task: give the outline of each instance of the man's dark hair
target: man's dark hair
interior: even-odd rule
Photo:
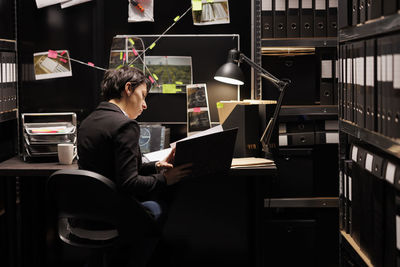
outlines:
[[[151,88],[151,81],[146,77],[142,71],[138,69],[133,67],[124,66],[118,69],[110,69],[105,72],[104,77],[101,83],[101,88],[102,94],[106,102],[112,99],[120,99],[126,83],[130,82],[132,86],[132,90],[135,90],[139,85],[145,84],[148,92]]]

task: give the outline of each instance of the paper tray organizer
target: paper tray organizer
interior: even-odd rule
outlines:
[[[76,114],[71,112],[72,113],[26,113],[22,114],[23,140],[23,157],[24,161],[36,158],[49,158],[57,159],[57,145],[60,143],[70,143],[74,144],[76,150],[77,133],[76,118]]]

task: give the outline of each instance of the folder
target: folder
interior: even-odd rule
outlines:
[[[313,37],[314,35],[314,23],[313,0],[302,0],[301,3],[301,12],[300,16],[301,26],[300,36],[303,37]]]
[[[342,87],[342,91],[343,111],[343,115],[342,115],[345,120],[349,120],[348,117],[348,101],[347,97],[348,95],[347,91],[348,87],[347,82],[348,84],[347,75],[347,44],[342,46],[342,83],[343,83]]]
[[[385,104],[387,106],[386,123],[386,131],[387,129],[386,135],[390,137],[394,137],[397,133],[395,131],[395,108],[398,103],[394,102],[395,95],[395,91],[393,88],[393,82],[394,78],[393,67],[394,60],[393,59],[393,48],[399,45],[398,43],[396,44],[393,43],[394,39],[392,36],[385,37],[386,41],[385,49],[386,59],[386,82],[384,83],[386,91]]]
[[[382,54],[382,106],[381,108],[382,112],[381,116],[382,122],[382,134],[387,136],[391,136],[391,132],[392,132],[391,128],[392,114],[390,102],[390,97],[393,86],[393,67],[392,69],[393,59],[391,51],[392,41],[390,36],[382,38],[382,46],[381,48]]]
[[[337,72],[338,78],[338,86],[337,84],[338,90],[338,108],[339,115],[338,113],[339,118],[344,119],[343,114],[343,54],[342,49],[343,51],[343,45],[340,45],[339,48],[338,68],[338,74]]]
[[[359,22],[361,23],[365,23],[367,14],[366,15],[367,10],[367,6],[366,8],[367,3],[365,2],[368,0],[359,0]]]
[[[383,97],[383,93],[382,86],[383,83],[382,78],[382,50],[383,42],[382,38],[378,38],[377,41],[377,55],[376,59],[377,61],[377,73],[376,94],[376,108],[377,106],[376,115],[376,120],[377,126],[376,124],[377,132],[378,132],[382,134],[383,132],[382,112],[383,112],[382,108],[383,100],[382,102]]]
[[[333,60],[333,68],[334,72],[333,77],[333,103],[334,105],[338,105],[338,101],[339,97],[338,93],[339,73],[339,61],[337,58],[336,52],[335,54],[335,60]]]
[[[300,3],[299,5],[300,0],[288,0],[287,19],[287,37],[290,38],[295,38],[300,37]]]
[[[352,0],[339,0],[338,3],[338,8],[340,11],[338,15],[338,28],[341,29],[345,28],[351,25],[351,20],[352,16],[351,11],[352,10],[351,7]]]
[[[354,26],[358,24],[360,20],[359,19],[359,1],[361,0],[350,0],[348,1],[352,1],[352,24],[350,24]]]
[[[365,62],[366,66],[365,77],[365,99],[366,107],[365,111],[366,121],[366,128],[372,131],[375,131],[375,113],[376,115],[375,106],[375,39],[366,40],[366,53],[365,58],[366,56]]]
[[[3,102],[3,71],[2,56],[2,52],[0,52],[0,112],[3,112],[4,111]]]
[[[393,35],[393,43],[397,45],[392,46],[393,50],[393,87],[391,101],[392,110],[394,118],[393,123],[393,137],[400,138],[400,46],[399,48],[400,40],[400,34]]]
[[[354,49],[356,54],[355,57],[355,75],[356,97],[356,106],[357,104],[356,113],[356,119],[357,125],[364,128],[365,126],[365,71],[364,73],[365,67],[365,41],[360,41],[355,43],[354,44]]]
[[[327,36],[330,37],[335,37],[337,36],[338,28],[338,1],[336,0],[328,0],[328,12],[327,31]]]
[[[274,0],[274,38],[286,38],[287,36],[287,29],[286,4],[286,0]]]
[[[334,73],[333,64],[334,60],[322,56],[321,61],[321,69],[320,90],[320,104],[323,105],[333,105],[334,101],[333,100],[333,90],[334,82],[333,84],[334,79],[333,77]]]
[[[383,15],[386,16],[391,15],[395,13],[397,13],[397,0],[384,0],[382,1],[383,5]]]
[[[353,45],[351,44],[347,44],[346,55],[346,61],[347,67],[346,65],[347,79],[347,119],[352,122],[355,122],[354,116],[355,112],[354,93],[354,79],[353,52]]]
[[[327,35],[327,13],[326,0],[314,0],[315,2],[314,15],[314,36],[317,37],[326,37]]]
[[[371,0],[370,12],[370,17],[371,19],[375,19],[381,17],[383,13],[382,8],[382,1],[384,0]]]
[[[272,1],[274,0],[262,0],[262,14],[261,12],[262,20],[262,38],[273,38],[273,12]]]

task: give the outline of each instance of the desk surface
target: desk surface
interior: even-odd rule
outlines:
[[[14,157],[10,159],[0,163],[0,176],[49,176],[54,172],[58,170],[65,169],[77,169],[78,167],[76,161],[70,165],[62,165],[57,162],[35,163],[29,162],[25,162],[18,157]],[[259,168],[232,168],[229,173],[230,175],[237,176],[261,176],[275,174],[276,172],[276,168],[274,165],[269,167]]]

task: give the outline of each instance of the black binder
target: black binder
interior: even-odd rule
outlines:
[[[382,38],[382,45],[381,49],[382,53],[382,106],[381,108],[382,112],[381,116],[382,122],[382,134],[387,136],[391,136],[391,132],[392,132],[391,128],[392,114],[390,102],[390,96],[393,89],[393,71],[392,67],[393,59],[391,51],[392,41],[391,37],[387,36]]]
[[[346,233],[350,234],[352,226],[351,227],[352,221],[352,206],[350,194],[351,194],[351,183],[351,178],[349,178],[351,174],[351,170],[348,168],[352,166],[350,165],[352,164],[347,161],[345,161],[344,180],[344,186],[345,206],[344,216],[345,218],[345,229]]]
[[[397,34],[393,36],[393,44],[396,44],[392,46],[393,50],[394,60],[393,58],[394,66],[394,78],[392,94],[391,99],[391,104],[394,120],[391,122],[393,123],[392,136],[396,138],[400,138],[400,83],[400,79],[396,73],[398,73],[399,69],[398,63],[399,61],[400,47],[400,35],[398,34]]]
[[[3,87],[3,70],[2,65],[3,67],[2,60],[2,52],[0,52],[0,112],[3,112],[4,111],[3,102],[3,90],[4,92]]]
[[[377,109],[376,114],[377,130],[379,133],[383,133],[383,121],[382,116],[383,112],[382,108],[383,100],[383,91],[382,70],[382,57],[383,53],[382,49],[383,45],[383,39],[378,37],[377,42],[377,73],[376,94],[376,105]]]
[[[300,0],[288,0],[287,15],[287,37],[290,38],[295,38],[300,37]]]
[[[354,85],[355,83],[356,105],[356,123],[361,127],[365,128],[365,69],[365,41],[360,41],[353,44],[354,48],[355,55],[353,61],[355,68],[355,80]]]
[[[339,79],[339,59],[338,61],[337,56],[335,53],[335,58],[333,61],[333,82],[333,103],[334,105],[338,105],[339,95],[338,87]]]
[[[395,13],[397,13],[397,0],[384,0],[382,1],[383,5],[383,15],[386,16],[391,15]]]
[[[365,23],[367,14],[366,15],[367,11],[366,2],[368,0],[359,0],[359,19],[360,23]]]
[[[314,0],[315,2],[314,15],[314,36],[317,37],[326,37],[327,35],[327,11],[326,0]]]
[[[384,0],[369,0],[371,1],[370,15],[371,19],[375,19],[381,17],[383,13],[382,8],[382,1]]]
[[[273,14],[272,1],[274,0],[262,0],[262,14],[261,12],[262,18],[262,38],[273,38]]]
[[[338,8],[340,11],[338,15],[338,23],[339,27],[337,28],[341,29],[345,28],[351,25],[351,20],[352,16],[351,11],[352,10],[351,7],[352,0],[339,0],[338,4],[339,4]]]
[[[328,12],[327,31],[327,36],[330,37],[335,37],[337,36],[338,28],[338,1],[336,0],[328,0]]]
[[[334,62],[336,61],[333,61],[332,57],[326,57],[326,55],[321,55],[321,69],[320,90],[320,104],[323,105],[332,105],[334,102],[333,98],[334,98],[333,94],[334,78],[333,79],[334,73]]]
[[[339,48],[339,56],[338,61],[339,69],[337,75],[338,73],[338,106],[339,118],[344,119],[343,114],[343,50],[343,45],[340,45]]]
[[[349,120],[349,116],[348,107],[349,104],[348,99],[348,80],[347,61],[347,49],[348,51],[347,44],[342,46],[343,64],[342,63],[343,69],[343,86],[342,91],[343,91],[342,95],[343,103],[343,117],[345,120]]]
[[[287,36],[287,28],[286,23],[287,25],[286,8],[286,0],[274,0],[274,38],[286,38]]]
[[[314,35],[314,21],[313,0],[302,0],[301,3],[301,12],[300,16],[301,24],[301,37],[313,37]]]
[[[399,44],[393,43],[394,39],[392,36],[385,37],[386,41],[385,49],[386,57],[386,80],[385,84],[386,92],[386,100],[385,102],[387,106],[387,113],[386,117],[387,129],[387,136],[393,137],[399,133],[395,133],[395,108],[398,103],[394,101],[395,96],[394,83],[393,84],[394,78],[394,69],[393,71],[394,55],[393,50],[395,46],[399,46]]]
[[[361,0],[350,0],[348,1],[352,1],[352,24],[350,24],[354,26],[356,25],[360,22],[359,17],[359,1]]]
[[[376,115],[375,106],[375,58],[376,60],[375,51],[375,39],[366,40],[366,57],[365,64],[366,62],[365,81],[365,98],[366,108],[365,112],[366,120],[366,128],[372,131],[375,131],[375,113]]]
[[[341,230],[345,230],[345,216],[344,218],[345,210],[345,203],[344,184],[344,161],[345,160],[341,159],[339,161],[339,229]]]
[[[354,75],[353,66],[353,45],[351,44],[347,44],[346,55],[346,69],[347,75],[346,73],[347,85],[347,119],[352,122],[355,122],[354,113],[355,115],[354,91],[354,80],[353,73]]]

